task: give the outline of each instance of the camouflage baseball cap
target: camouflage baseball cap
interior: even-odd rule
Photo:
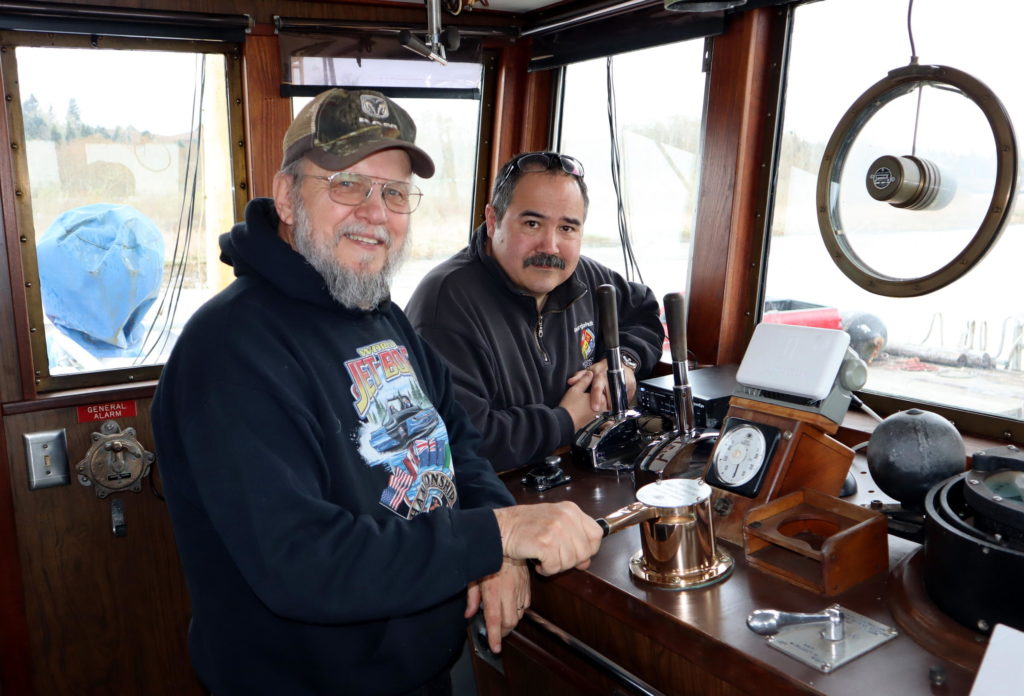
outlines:
[[[321,93],[301,110],[287,130],[283,142],[284,154],[281,169],[304,156],[325,169],[336,171],[344,169],[372,154],[385,149],[398,148],[405,150],[410,157],[413,171],[422,178],[429,178],[434,174],[435,168],[433,161],[424,151],[415,145],[416,127],[408,112],[379,92],[367,90],[351,91],[335,88]]]

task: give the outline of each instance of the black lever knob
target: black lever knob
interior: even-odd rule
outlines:
[[[686,327],[685,308],[684,299],[681,293],[669,293],[664,296],[664,305],[671,355],[673,362],[685,362],[687,358]]]
[[[597,297],[601,331],[604,344],[607,349],[614,349],[619,347],[619,334],[617,310],[617,290],[612,284],[603,284],[597,288]]]

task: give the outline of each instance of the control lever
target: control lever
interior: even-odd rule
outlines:
[[[777,634],[781,629],[790,626],[823,622],[827,624],[821,632],[821,637],[832,642],[843,640],[845,636],[844,629],[845,615],[840,607],[828,607],[818,614],[807,613],[785,612],[767,609],[754,610],[747,618],[746,623],[751,630],[759,635],[770,636]]]
[[[632,468],[634,459],[643,446],[643,437],[638,426],[639,412],[628,408],[625,379],[622,367],[619,340],[617,308],[617,291],[613,285],[605,284],[597,287],[601,339],[605,347],[608,364],[607,377],[610,401],[609,411],[596,418],[578,431],[573,444],[574,455],[582,462],[594,468],[617,471]]]
[[[703,467],[691,466],[700,462],[693,457],[699,444],[706,443],[709,447],[717,438],[719,432],[712,430],[698,431],[695,422],[692,391],[687,370],[686,322],[684,298],[681,293],[668,293],[663,298],[672,361],[673,381],[673,395],[675,411],[675,429],[650,443],[645,449],[637,463],[637,475],[634,482],[637,489],[654,480],[679,476],[699,476]]]
[[[691,386],[688,379],[687,361],[686,321],[684,299],[681,293],[668,293],[663,299],[669,338],[674,383],[673,388],[677,432],[688,439],[694,437],[696,429]]]
[[[617,292],[614,286],[610,284],[605,284],[597,287],[597,296],[602,340],[606,346],[608,365],[607,375],[610,400],[609,409],[614,415],[620,417],[625,413],[627,406],[627,393],[624,374],[622,368],[617,309]]]
[[[833,603],[818,613],[799,613],[765,609],[754,610],[746,619],[747,626],[755,633],[766,636],[767,645],[823,673],[827,674],[895,638],[899,633],[896,629]]]

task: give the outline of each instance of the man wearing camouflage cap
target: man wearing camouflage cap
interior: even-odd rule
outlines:
[[[448,669],[463,647],[466,619],[482,604],[492,650],[520,618],[530,599],[526,558],[544,575],[586,565],[599,546],[600,528],[572,504],[517,506],[476,448],[480,439],[455,399],[445,363],[416,337],[403,313],[389,301],[388,282],[399,261],[420,195],[411,175],[429,178],[435,169],[429,156],[415,145],[415,126],[404,110],[378,92],[331,89],[303,108],[285,135],[282,168],[274,179],[274,198],[250,201],[245,220],[222,238],[223,258],[234,267],[236,280],[199,310],[187,324],[164,370],[153,404],[153,421],[165,491],[193,605],[189,650],[198,675],[213,694],[449,694]]]

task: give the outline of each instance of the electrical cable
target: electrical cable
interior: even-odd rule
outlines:
[[[167,501],[156,483],[155,478],[157,474],[157,464],[158,460],[154,459],[150,469],[150,472],[148,477],[151,491],[155,497],[161,501]]]
[[[877,421],[881,423],[884,419],[876,412],[868,406],[855,394],[851,394],[851,400],[862,410]]]
[[[624,267],[624,276],[628,281],[632,281],[634,276],[643,284],[643,277],[633,250],[630,237],[622,187],[621,158],[617,135],[617,124],[613,68],[613,56],[608,56],[606,62],[607,106],[609,123],[611,175],[616,197],[618,230],[623,257]]]
[[[203,125],[202,106],[205,90],[207,59],[204,55],[196,57],[199,64],[199,75],[193,97],[191,121],[195,135],[189,139],[185,165],[185,174],[177,228],[167,284],[160,298],[155,317],[163,317],[160,328],[151,344],[150,339],[157,322],[156,318],[147,330],[143,345],[149,344],[148,349],[135,360],[135,365],[148,363],[155,350],[158,356],[167,345],[176,315],[188,264],[188,253],[191,246],[193,227],[196,211],[196,197],[199,175],[199,160],[198,151],[201,146]],[[184,236],[181,230],[184,221]]]

